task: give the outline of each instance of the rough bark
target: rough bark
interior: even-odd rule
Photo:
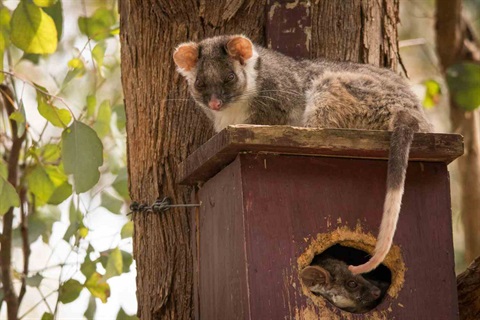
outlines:
[[[378,66],[389,67],[396,71],[399,63],[397,25],[399,21],[399,0],[364,1],[348,0],[340,1],[320,1],[312,7],[312,31],[311,58],[320,56],[335,60],[349,61],[366,63]]]
[[[213,132],[205,117],[189,98],[184,80],[176,73],[172,58],[173,50],[179,43],[225,33],[244,33],[259,43],[263,43],[264,6],[261,1],[247,0],[207,0],[193,1],[147,0],[119,0],[121,23],[122,67],[122,81],[126,105],[129,182],[129,189],[132,200],[151,204],[158,196],[170,196],[174,203],[190,203],[190,193],[188,188],[176,186],[176,167],[191,152],[212,136]],[[189,210],[180,208],[160,214],[135,214],[134,251],[137,267],[137,285],[138,315],[143,319],[189,319],[193,317],[192,305],[193,275],[192,251],[189,238]]]
[[[465,271],[457,276],[457,284],[459,304],[460,316],[460,320],[475,320],[480,319],[480,257],[477,257]]]
[[[184,41],[195,40],[218,34],[241,33],[251,37],[256,43],[265,44],[264,29],[272,1],[238,0],[204,0],[194,1],[144,0],[119,0],[121,23],[122,65],[122,80],[126,106],[129,180],[129,188],[132,201],[151,203],[158,197],[165,195],[172,197],[174,203],[190,202],[189,190],[175,184],[177,166],[189,154],[209,138],[213,132],[205,118],[189,98],[184,81],[175,71],[171,58],[175,46]],[[189,319],[193,317],[193,277],[192,248],[189,239],[189,212],[183,209],[175,209],[160,215],[151,213],[134,215],[134,253],[137,265],[137,283],[138,315],[143,319]],[[398,64],[398,54],[396,26],[398,19],[398,0],[364,1],[349,0],[345,1],[310,1],[311,26],[302,26],[311,29],[311,37],[307,37],[310,57],[322,56],[337,60],[348,60],[395,68]],[[277,1],[286,8],[293,6],[298,2]]]
[[[465,259],[468,264],[476,257],[480,255],[480,143],[479,110],[467,112],[450,99],[450,115],[453,131],[464,135],[465,149],[464,156],[458,159],[458,163],[460,174],[460,183],[462,192],[461,199],[461,213],[465,235]],[[452,65],[464,61],[473,61],[480,62],[480,44],[474,38],[470,28],[461,13],[462,7],[462,0],[436,0],[436,44],[441,67],[444,72]]]

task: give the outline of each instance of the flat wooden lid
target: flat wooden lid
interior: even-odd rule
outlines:
[[[199,182],[204,182],[220,171],[224,167],[233,161],[239,153],[268,153],[309,156],[341,157],[371,159],[388,159],[390,137],[391,133],[386,131],[376,131],[341,129],[319,129],[285,126],[234,125],[226,128],[214,136],[190,155],[186,160],[179,165],[177,175],[179,184],[195,184]],[[463,154],[463,136],[456,134],[416,133],[410,151],[410,161],[442,162],[449,163]]]

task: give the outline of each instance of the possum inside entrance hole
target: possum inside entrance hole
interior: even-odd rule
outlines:
[[[381,265],[374,270],[368,273],[360,275],[353,275],[348,269],[348,265],[358,265],[367,261],[370,257],[366,252],[353,248],[336,244],[315,256],[311,264],[305,268],[300,273],[300,277],[304,285],[315,295],[321,296],[325,298],[334,305],[339,308],[346,311],[356,313],[364,313],[373,309],[381,303],[392,281],[392,273],[386,266]]]

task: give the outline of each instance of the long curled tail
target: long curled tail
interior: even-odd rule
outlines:
[[[366,273],[376,268],[384,259],[390,250],[398,221],[403,193],[407,166],[410,147],[414,136],[414,132],[418,131],[418,121],[412,116],[405,111],[401,111],[396,117],[393,127],[393,132],[391,136],[389,158],[388,162],[387,189],[384,205],[384,210],[376,245],[373,256],[364,264],[357,266],[349,266],[349,270],[354,274],[359,274]]]

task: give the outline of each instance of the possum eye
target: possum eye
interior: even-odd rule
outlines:
[[[358,287],[358,285],[355,281],[351,280],[347,282],[347,286],[352,289],[354,289]]]
[[[235,80],[236,76],[234,72],[230,72],[227,76],[225,82],[230,82],[234,80]]]
[[[204,88],[205,85],[204,82],[197,78],[195,81],[194,85],[196,89],[200,89]]]

